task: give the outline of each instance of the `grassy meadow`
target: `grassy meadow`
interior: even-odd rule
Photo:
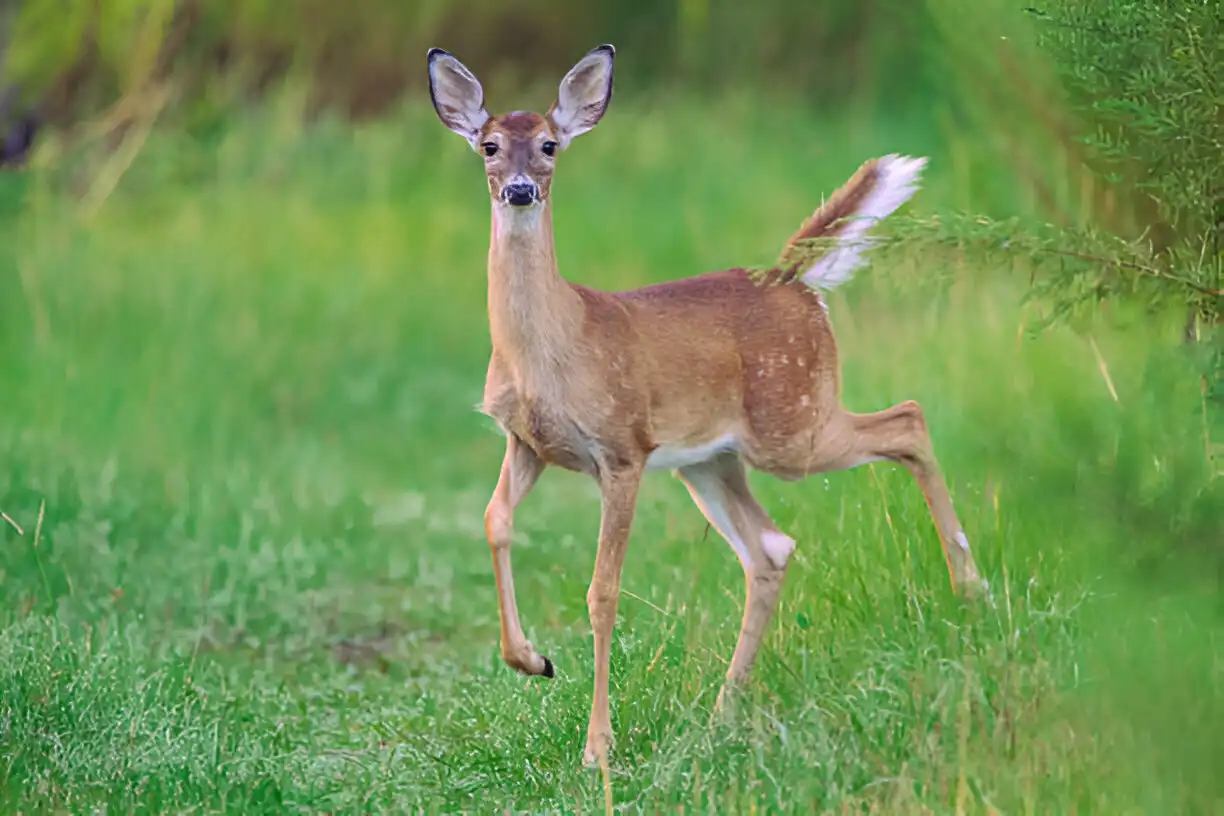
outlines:
[[[0,504],[15,525],[0,523],[0,808],[5,812],[603,812],[608,794],[600,774],[580,769],[593,670],[586,604],[599,512],[597,488],[583,477],[550,470],[518,512],[514,574],[526,633],[557,666],[557,679],[522,678],[500,663],[495,586],[482,521],[504,443],[477,412],[489,348],[484,308],[489,208],[479,159],[418,98],[391,121],[354,127],[326,121],[307,130],[276,107],[233,124],[207,146],[172,131],[154,132],[115,194],[91,216],[39,174],[0,174]],[[754,477],[762,502],[799,544],[740,719],[721,723],[709,716],[740,624],[744,582],[736,559],[666,473],[646,479],[627,560],[613,662],[611,804],[623,812],[1224,813],[1224,621],[1218,595],[1224,494],[1204,451],[1214,430],[1172,322],[1116,312],[1089,332],[1032,333],[1025,258],[1003,267],[892,249],[829,302],[843,357],[845,402],[863,412],[919,399],[994,603],[967,608],[952,596],[934,528],[916,484],[901,469],[881,464],[792,484]],[[896,150],[933,156],[915,212],[978,205],[1005,214],[1027,200],[1007,167],[970,136],[952,142],[926,117],[836,116],[731,96],[720,107],[627,93],[560,160],[553,191],[560,267],[571,280],[614,289],[772,259],[795,225],[867,157]]]

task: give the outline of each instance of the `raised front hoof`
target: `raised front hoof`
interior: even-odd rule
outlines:
[[[504,662],[519,673],[529,676],[540,676],[550,679],[555,678],[555,667],[550,659],[538,653],[530,643],[526,643],[516,650],[504,649],[502,654]]]

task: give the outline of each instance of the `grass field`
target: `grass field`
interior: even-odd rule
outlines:
[[[5,812],[528,812],[601,812],[606,800],[601,776],[580,769],[593,665],[585,601],[600,507],[592,482],[551,470],[517,515],[516,580],[526,633],[558,666],[556,680],[523,679],[499,662],[494,581],[481,518],[500,463],[503,442],[471,407],[480,399],[488,350],[483,298],[489,210],[478,160],[419,104],[397,123],[302,132],[277,114],[235,127],[213,153],[170,133],[154,135],[117,194],[88,222],[34,178],[0,177],[11,199],[24,183],[25,211],[0,227],[0,506],[25,532],[0,523],[0,805]],[[740,721],[712,722],[709,714],[739,626],[744,583],[737,562],[668,475],[647,478],[631,543],[612,664],[614,805],[640,812],[1224,813],[1224,624],[1218,595],[1224,479],[1211,480],[1198,382],[1163,327],[1134,319],[1081,336],[1064,329],[1032,338],[1020,300],[1028,272],[903,251],[890,253],[831,299],[849,407],[869,411],[909,397],[920,401],[995,604],[966,608],[952,596],[934,530],[919,491],[905,472],[882,464],[793,485],[756,478],[763,504],[800,543]],[[1023,198],[1003,169],[978,160],[970,174],[924,121],[831,122],[789,109],[763,112],[730,100],[715,132],[705,112],[676,103],[647,112],[619,99],[604,124],[561,159],[554,191],[561,271],[586,284],[618,289],[727,266],[768,262],[801,219],[866,157],[895,150],[934,156],[915,208],[928,212],[975,202],[1003,210]]]

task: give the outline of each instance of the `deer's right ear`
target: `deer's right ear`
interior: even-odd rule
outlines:
[[[448,52],[438,48],[431,48],[428,53],[428,67],[431,97],[435,110],[444,125],[467,140],[473,149],[477,149],[480,132],[490,117],[484,106],[484,93],[480,82],[461,62]]]

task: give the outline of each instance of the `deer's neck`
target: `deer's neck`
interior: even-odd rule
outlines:
[[[550,204],[546,201],[539,206],[520,211],[494,203],[488,270],[488,307],[491,339],[495,351],[524,374],[536,371],[543,373],[564,363],[581,328],[582,304],[579,295],[559,274],[556,262]]]

